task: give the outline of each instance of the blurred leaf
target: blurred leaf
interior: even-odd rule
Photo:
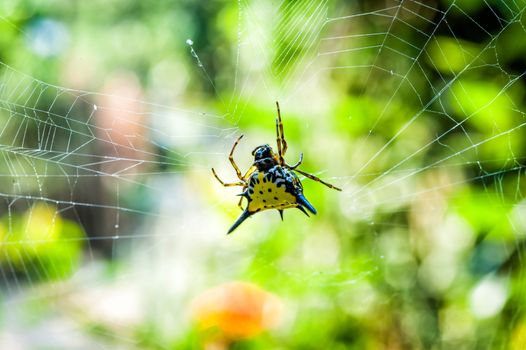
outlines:
[[[457,38],[437,36],[431,42],[428,49],[428,59],[432,67],[443,73],[453,74],[461,71],[472,61],[474,57],[478,55],[480,50],[477,45]]]
[[[458,193],[452,202],[454,210],[458,212],[471,226],[479,236],[484,236],[488,239],[493,240],[514,241],[516,237],[508,218],[512,208],[511,204],[506,201],[501,195],[489,191],[479,192],[472,190],[465,190]]]
[[[509,129],[512,124],[512,110],[514,107],[513,100],[507,94],[503,87],[494,82],[488,81],[462,79],[455,82],[451,88],[449,94],[449,101],[455,114],[461,116],[461,120],[468,117],[467,123],[474,125],[479,130],[489,134],[495,130],[503,131]]]
[[[23,215],[4,216],[0,223],[0,232],[3,232],[4,241],[4,255],[0,257],[0,262],[3,269],[13,268],[15,272],[33,280],[51,280],[69,277],[76,269],[81,259],[84,233],[78,224],[61,218],[54,207],[42,204],[36,204]]]

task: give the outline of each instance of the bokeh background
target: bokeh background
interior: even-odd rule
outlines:
[[[525,142],[526,4],[523,0],[343,1],[312,0],[256,1],[61,1],[13,0],[0,2],[0,349],[524,349],[526,345],[524,250],[526,234]],[[287,210],[282,223],[276,210],[257,214],[227,237],[226,231],[239,214],[237,189],[222,187],[209,172],[212,166],[226,182],[236,179],[227,154],[238,135],[245,135],[234,156],[243,171],[249,167],[254,146],[275,142],[275,100],[281,103],[290,164],[305,152],[303,169],[343,188],[341,193],[304,179],[305,194],[320,213],[308,219],[298,210]]]

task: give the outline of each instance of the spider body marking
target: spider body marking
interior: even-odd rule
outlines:
[[[293,171],[278,165],[276,165],[266,171],[256,171],[250,176],[247,187],[241,195],[247,199],[247,205],[246,209],[248,216],[264,210],[275,209],[279,210],[281,217],[284,209],[293,208],[298,208],[306,214],[305,208],[312,213],[317,214],[316,210],[308,201],[303,194],[303,187],[298,177]],[[233,225],[232,230],[236,228]]]
[[[298,162],[292,166],[285,163],[284,156],[288,146],[284,137],[283,126],[278,102],[276,102],[278,114],[276,121],[276,126],[278,153],[274,153],[273,149],[267,144],[256,147],[252,153],[254,157],[254,162],[247,172],[243,176],[233,159],[233,153],[243,134],[236,140],[229,155],[229,159],[240,181],[233,183],[225,183],[218,176],[212,167],[212,171],[217,180],[224,186],[242,186],[244,191],[238,195],[242,197],[238,205],[243,212],[229,230],[228,234],[235,230],[242,222],[255,213],[269,209],[277,209],[283,220],[283,210],[290,208],[297,208],[309,216],[305,208],[313,214],[317,214],[316,210],[303,195],[303,187],[295,171],[330,188],[342,190],[323,181],[315,176],[297,169],[303,159],[302,153]],[[244,209],[241,204],[244,197],[247,201],[247,205]]]

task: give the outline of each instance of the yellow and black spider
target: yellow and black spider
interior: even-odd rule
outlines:
[[[300,153],[300,160],[292,166],[285,162],[284,157],[288,147],[284,136],[283,125],[278,101],[276,102],[277,110],[276,126],[278,155],[274,153],[272,148],[267,144],[256,147],[252,153],[254,157],[254,163],[243,176],[233,158],[233,153],[243,135],[236,140],[230,152],[229,159],[240,181],[233,183],[226,183],[221,180],[212,167],[213,176],[225,187],[234,186],[242,186],[243,190],[238,206],[244,211],[229,230],[228,234],[235,230],[240,224],[250,216],[260,211],[270,209],[277,209],[283,221],[283,210],[289,208],[297,208],[309,216],[305,208],[313,214],[317,213],[315,209],[303,195],[303,187],[295,171],[311,179],[341,192],[341,189],[323,181],[315,176],[297,169],[303,159],[303,153]],[[243,196],[248,202],[246,208],[241,207]]]

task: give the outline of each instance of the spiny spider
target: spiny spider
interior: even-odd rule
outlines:
[[[244,191],[238,195],[242,197],[238,204],[243,212],[228,231],[227,235],[232,232],[245,220],[252,215],[260,211],[270,209],[277,209],[283,221],[283,210],[289,208],[297,208],[309,216],[305,208],[313,214],[317,214],[316,210],[303,195],[303,187],[295,171],[310,179],[321,183],[330,188],[341,191],[341,189],[323,181],[317,177],[298,169],[303,159],[303,153],[300,153],[299,161],[293,165],[286,164],[284,157],[288,147],[284,136],[283,125],[281,117],[279,103],[276,101],[277,111],[276,125],[277,141],[277,155],[268,144],[258,146],[253,150],[254,162],[247,172],[243,175],[233,159],[233,154],[243,135],[239,136],[233,146],[229,155],[229,159],[240,181],[233,183],[224,183],[212,167],[212,172],[216,179],[225,187],[236,186],[242,186]],[[245,209],[241,206],[243,198],[247,199],[248,203]]]

